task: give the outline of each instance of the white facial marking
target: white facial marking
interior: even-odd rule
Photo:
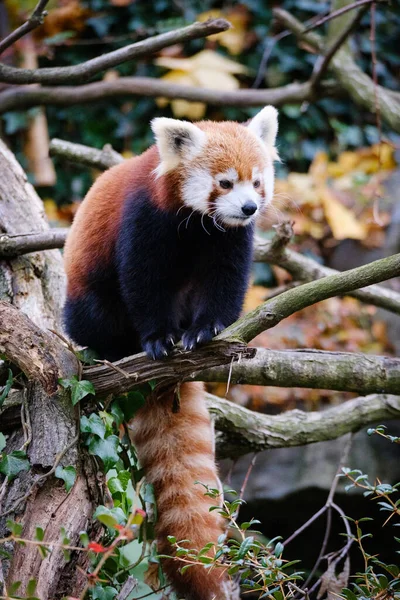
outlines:
[[[252,181],[234,183],[232,190],[225,194],[218,197],[215,202],[216,208],[216,217],[221,220],[222,224],[237,226],[249,224],[256,216],[259,210],[262,199],[255,189]],[[247,203],[253,203],[257,206],[254,213],[250,215],[246,215],[242,209]]]
[[[197,211],[205,214],[208,210],[208,199],[212,190],[213,184],[213,179],[208,171],[199,168],[197,169],[193,169],[188,177],[185,181],[182,187],[182,194],[185,205],[192,208]]]
[[[265,203],[267,204],[271,203],[273,197],[274,187],[274,169],[272,161],[264,168],[264,175],[265,197]]]
[[[219,182],[225,180],[231,181],[233,183],[237,181],[238,181],[238,176],[237,171],[233,168],[229,168],[226,172],[220,173],[218,173],[215,177],[215,179]]]

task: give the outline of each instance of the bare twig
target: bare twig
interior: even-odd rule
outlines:
[[[368,5],[366,4],[360,9],[344,29],[340,33],[337,38],[324,53],[316,63],[311,78],[311,80],[314,86],[318,86],[328,69],[330,62],[333,57],[349,36],[356,28],[364,15],[368,9]]]
[[[45,16],[47,15],[47,11],[44,10],[45,6],[47,5],[49,0],[39,0],[39,1],[29,19],[22,25],[15,30],[5,38],[0,41],[0,54],[1,54],[14,43],[28,33],[42,24]]]
[[[56,157],[60,157],[71,162],[92,168],[97,168],[101,170],[107,169],[124,161],[123,156],[114,150],[108,143],[100,150],[83,145],[69,142],[55,138],[50,141],[49,150],[50,156]]]
[[[369,5],[378,2],[383,3],[389,0],[358,0],[354,2],[335,11],[330,13],[324,17],[323,17],[304,29],[304,33],[311,31],[330,21],[339,17],[352,10],[356,9],[365,5]]]
[[[39,83],[51,85],[84,83],[102,71],[115,67],[125,62],[137,59],[152,54],[177,43],[182,43],[224,31],[230,28],[230,23],[223,19],[213,19],[203,23],[197,22],[191,25],[172,31],[164,33],[110,52],[74,66],[31,69],[22,69],[0,64],[0,81],[13,84],[22,84]]]

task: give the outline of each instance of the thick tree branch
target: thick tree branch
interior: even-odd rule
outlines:
[[[66,67],[55,67],[36,69],[22,69],[0,64],[0,81],[13,84],[20,84],[41,83],[50,85],[67,84],[77,84],[86,82],[94,76],[107,69],[115,67],[125,62],[147,56],[177,43],[182,43],[224,31],[230,28],[230,23],[223,19],[213,19],[202,23],[198,22],[183,28],[161,34],[116,50],[74,66]]]
[[[215,89],[209,89],[173,84],[163,80],[146,77],[122,77],[113,81],[101,81],[75,87],[33,87],[29,86],[11,87],[0,93],[0,113],[12,110],[20,110],[41,105],[65,106],[86,104],[105,99],[128,98],[133,96],[160,97],[175,99],[179,98],[195,102],[201,101],[214,106],[262,106],[269,104],[280,106],[286,103],[296,103],[316,101],[322,95],[326,97],[337,97],[341,95],[340,87],[331,81],[321,82],[318,98],[310,82],[289,84],[281,87],[261,90],[247,89],[241,89],[234,91],[223,91]]]
[[[38,327],[23,313],[14,306],[4,301],[0,301],[0,353],[4,355],[21,369],[31,381],[39,382],[48,395],[54,394],[58,387],[58,379],[63,373],[78,372],[78,363],[74,355],[62,345],[60,340],[55,336],[47,333]]]
[[[7,37],[0,41],[0,54],[1,54],[18,40],[28,33],[42,24],[45,16],[47,15],[47,11],[44,10],[49,0],[40,0],[36,6],[30,18],[26,22],[11,33]]]
[[[348,93],[355,103],[373,113],[375,112],[375,88],[373,80],[360,69],[354,60],[349,49],[345,47],[341,47],[336,54],[331,57],[329,65],[341,87]],[[307,31],[307,27],[292,15],[283,9],[275,8],[272,13],[282,24],[299,38],[309,44],[322,54],[324,54],[324,40],[318,35]],[[394,131],[400,132],[400,94],[377,85],[377,93],[382,117]]]
[[[246,342],[250,341],[260,333],[273,327],[285,318],[297,311],[321,301],[334,296],[346,294],[360,288],[392,278],[400,275],[400,254],[394,255],[342,273],[338,273],[300,286],[289,290],[267,301],[223,331],[214,339],[239,339]]]
[[[389,357],[351,353],[333,352],[314,350],[286,350],[280,351],[261,348],[257,348],[255,356],[251,358],[244,358],[229,365],[214,367],[198,373],[193,379],[212,382],[225,382],[229,380],[232,384],[247,384],[267,386],[311,388],[356,392],[360,394],[383,393],[400,394],[400,359]]]
[[[293,410],[274,416],[257,413],[227,401],[208,394],[207,399],[208,407],[215,420],[216,429],[222,433],[222,437],[217,439],[217,448],[218,454],[221,458],[228,457],[234,458],[252,452],[258,452],[272,448],[296,446],[335,439],[347,433],[357,431],[365,426],[385,420],[396,419],[400,418],[400,396],[386,395],[373,395],[353,399],[337,406],[323,411],[307,413],[299,410]]]

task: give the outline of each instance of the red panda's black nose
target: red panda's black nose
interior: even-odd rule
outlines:
[[[253,215],[256,212],[257,208],[257,204],[252,201],[247,201],[241,208],[244,215],[249,216]]]

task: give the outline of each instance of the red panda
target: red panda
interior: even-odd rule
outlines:
[[[195,124],[167,118],[155,118],[151,124],[157,142],[145,152],[108,170],[97,179],[79,208],[66,243],[64,256],[68,282],[64,317],[67,334],[78,343],[93,348],[104,358],[116,360],[143,350],[152,358],[158,360],[168,355],[180,340],[186,350],[207,342],[239,317],[250,273],[255,218],[272,199],[274,180],[275,140],[278,126],[276,109],[267,105],[246,126],[231,122],[200,122]],[[173,549],[166,538],[171,534],[178,540],[189,539],[193,548],[199,549],[209,542],[216,542],[223,529],[221,518],[209,509],[213,502],[196,481],[218,488],[212,436],[202,383],[184,383],[181,387],[179,412],[172,411],[173,393],[151,398],[135,416],[130,426],[132,437],[147,478],[154,486],[158,509],[157,537],[160,554],[173,555]],[[179,559],[164,559],[163,567],[177,594],[189,600],[232,600],[236,595],[222,570],[193,566],[181,575]]]

